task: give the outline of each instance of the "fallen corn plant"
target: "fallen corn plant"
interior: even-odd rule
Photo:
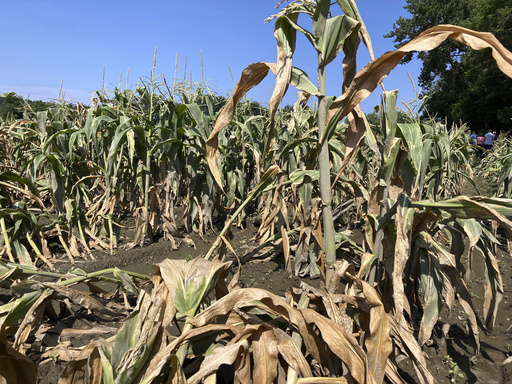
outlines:
[[[149,277],[139,274],[120,270],[116,268],[87,273],[79,269],[73,269],[65,274],[39,270],[35,267],[11,263],[0,262],[0,287],[11,290],[13,298],[8,302],[0,306],[0,328],[14,337],[10,341],[14,349],[20,352],[24,352],[31,347],[26,344],[29,337],[33,337],[35,332],[39,330],[43,323],[51,323],[61,320],[71,314],[85,317],[92,316],[97,319],[116,319],[123,318],[133,310],[129,300],[130,296],[138,296],[141,289],[138,281],[147,281]],[[100,288],[96,283],[98,281],[107,282],[118,288],[122,298],[121,302],[116,302],[117,292],[109,293]],[[72,288],[78,284],[82,284],[81,289]],[[88,287],[90,292],[85,291],[83,287]]]

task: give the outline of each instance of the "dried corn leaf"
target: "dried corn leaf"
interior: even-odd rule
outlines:
[[[292,337],[279,328],[274,328],[274,335],[277,342],[277,347],[279,353],[290,367],[296,372],[305,377],[313,376],[310,368],[309,364],[302,353],[299,348],[292,339]]]
[[[52,290],[57,294],[63,296],[67,298],[72,302],[95,313],[98,313],[114,317],[118,317],[122,315],[121,314],[111,310],[103,305],[97,300],[86,293],[73,289],[58,283],[50,283],[38,282],[37,284]]]
[[[24,355],[12,348],[7,341],[5,331],[5,327],[1,325],[0,332],[0,381],[6,380],[6,383],[13,384],[35,384],[37,381],[37,366],[34,362]]]
[[[278,352],[277,340],[272,328],[269,326],[263,325],[257,329],[251,337],[252,354],[255,367],[252,380],[253,384],[263,384],[272,383],[277,376]]]
[[[320,143],[327,142],[334,132],[338,122],[346,116],[359,104],[371,94],[377,86],[399,63],[408,52],[433,50],[445,40],[450,38],[475,49],[491,48],[493,56],[501,70],[512,78],[512,55],[491,33],[478,32],[452,25],[439,25],[425,31],[417,37],[395,51],[386,52],[380,57],[372,61],[357,73],[347,90],[330,105],[327,117],[327,125]],[[347,151],[352,150],[347,144]]]

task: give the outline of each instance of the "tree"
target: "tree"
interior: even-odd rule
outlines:
[[[5,121],[10,120],[14,120],[22,118],[23,115],[24,105],[23,99],[13,93],[2,94],[3,97],[0,96],[0,119]]]
[[[475,51],[467,49],[458,43],[452,41],[444,43],[433,51],[417,53],[417,57],[424,63],[418,81],[423,93],[430,96],[426,104],[427,112],[440,118],[447,118],[449,122],[467,122],[473,129],[482,130],[512,127],[512,80],[506,76],[497,68],[489,50]],[[512,6],[508,0],[448,0],[443,2],[435,0],[407,0],[407,4],[404,8],[411,14],[411,18],[400,17],[393,26],[393,30],[384,37],[394,37],[395,47],[401,46],[427,29],[439,23],[460,25],[475,30],[491,32],[510,50],[512,46]],[[412,54],[405,57],[403,63],[408,62],[413,58]]]

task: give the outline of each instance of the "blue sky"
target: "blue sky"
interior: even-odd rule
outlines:
[[[169,0],[123,1],[113,0],[80,2],[65,0],[0,0],[3,32],[0,66],[0,93],[13,92],[32,100],[58,99],[61,81],[66,100],[79,101],[88,105],[93,92],[102,88],[104,67],[106,88],[112,90],[121,83],[121,88],[134,88],[141,78],[151,76],[155,46],[157,50],[156,75],[164,75],[168,83],[172,84],[175,74],[177,56],[177,78],[197,82],[203,79],[210,81],[218,94],[228,96],[234,88],[232,77],[236,80],[247,65],[257,61],[276,62],[276,42],[273,35],[274,22],[264,23],[264,19],[277,12],[275,0],[197,0],[183,1]],[[358,0],[357,4],[372,39],[376,57],[393,48],[393,41],[382,37],[391,30],[398,16],[408,16],[404,8],[406,0]],[[400,65],[383,81],[387,90],[399,89],[399,101],[414,98],[414,90],[408,77],[408,72],[416,82],[421,63],[415,61],[406,65]],[[312,80],[316,79],[316,54],[304,37],[299,35],[293,64],[306,71]],[[339,97],[342,80],[341,57],[331,63],[328,75],[328,93]],[[250,98],[266,104],[272,91],[274,78],[271,72],[266,80],[248,94]],[[363,104],[363,109],[368,112],[379,102],[379,87]],[[362,45],[358,59],[358,70],[370,60]],[[296,90],[291,86],[283,104],[293,104],[296,99]],[[302,19],[303,26],[310,30],[308,20]],[[203,73],[201,69],[201,53],[203,60]]]

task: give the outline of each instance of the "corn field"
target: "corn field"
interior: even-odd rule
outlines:
[[[411,114],[408,122],[398,123],[397,91],[383,91],[375,124],[370,124],[359,106],[408,52],[434,49],[446,39],[453,39],[474,49],[490,48],[500,70],[512,77],[512,55],[492,35],[446,24],[431,28],[403,47],[374,59],[370,36],[353,0],[291,2],[272,18],[278,51],[276,63],[257,62],[245,67],[230,99],[217,96],[201,84],[191,87],[179,82],[171,87],[163,76],[149,75],[133,89],[96,92],[90,106],[59,104],[37,114],[26,108],[23,120],[1,121],[0,186],[0,286],[12,293],[12,299],[0,305],[0,382],[36,383],[37,367],[27,356],[29,336],[40,331],[47,320],[63,318],[73,306],[83,308],[96,316],[117,319],[122,325],[113,338],[96,340],[78,349],[59,344],[44,355],[67,362],[59,383],[354,383],[404,383],[395,361],[399,353],[408,358],[420,383],[435,383],[421,349],[431,338],[443,308],[452,313],[456,304],[463,308],[474,348],[473,360],[480,358],[480,331],[493,332],[504,286],[495,253],[502,237],[512,252],[512,209],[509,155],[494,173],[498,187],[495,197],[461,195],[464,184],[474,184],[467,127],[449,126]],[[119,247],[140,247],[162,237],[177,249],[184,236],[193,232],[203,237],[214,232],[216,240],[204,258],[156,263],[151,277],[114,268],[90,274],[76,268],[62,275],[53,267],[59,251],[72,264],[77,260],[92,260],[101,252],[114,254]],[[237,275],[228,275],[233,265],[244,269],[226,235],[235,226],[242,228],[257,215],[259,226],[254,240],[258,243],[243,259],[283,256],[288,273],[321,280],[320,289],[305,285],[282,296],[259,288],[240,288]],[[297,32],[304,34],[318,55],[317,78],[293,66]],[[485,265],[485,295],[480,320],[468,286],[475,257],[482,257]],[[258,108],[244,96],[270,73],[276,74],[275,86],[268,108]],[[290,84],[300,92],[293,109],[278,108]],[[366,48],[373,60],[358,71],[356,52]],[[133,217],[134,237],[123,242],[119,233]],[[340,65],[342,78],[326,79],[326,65]],[[326,81],[339,83],[342,95],[326,96]],[[97,286],[98,280],[116,284],[116,293],[108,295]],[[362,242],[356,243],[349,234],[356,228],[363,233]],[[441,326],[445,338],[451,324]]]

